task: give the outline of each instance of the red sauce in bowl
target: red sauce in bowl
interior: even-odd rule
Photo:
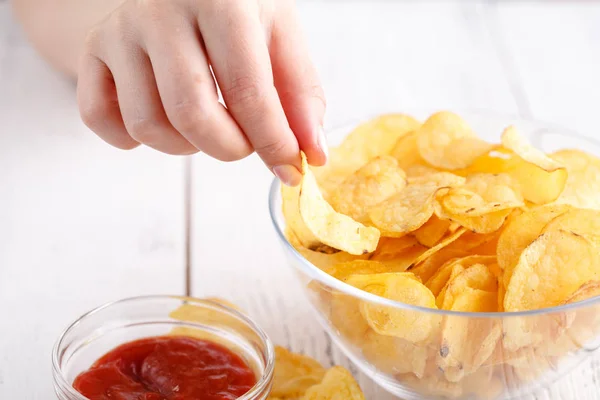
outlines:
[[[90,369],[80,374],[73,383],[73,387],[90,400],[229,400],[236,399],[249,391],[256,383],[255,373],[240,356],[223,346],[212,342],[188,337],[166,336],[142,339],[124,344],[111,351],[95,362]]]

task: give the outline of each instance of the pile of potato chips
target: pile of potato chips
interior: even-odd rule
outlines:
[[[325,167],[309,168],[303,154],[303,181],[299,187],[282,187],[283,210],[288,240],[309,262],[341,281],[375,295],[409,305],[469,314],[430,312],[426,309],[386,306],[337,291],[316,280],[309,284],[315,304],[328,318],[336,334],[371,366],[422,395],[455,398],[472,395],[486,399],[521,388],[548,371],[559,369],[559,361],[600,335],[600,312],[596,305],[525,315],[500,313],[543,309],[583,300],[600,294],[600,159],[579,150],[563,150],[548,155],[533,147],[513,126],[504,129],[497,144],[482,141],[461,117],[449,112],[438,112],[422,122],[402,114],[383,115],[357,127],[340,146],[332,149],[330,161]]]
[[[293,353],[282,347],[275,346],[275,366],[273,375],[272,388],[267,400],[365,400],[363,393],[351,373],[341,366],[336,366],[326,369],[317,361],[305,355]],[[200,307],[192,302],[184,304],[170,313],[169,317],[181,321],[205,325],[226,330],[231,330],[248,338],[253,337],[253,332],[237,318],[205,307]],[[186,336],[216,342],[237,352],[230,340],[210,331],[181,326],[173,328],[169,334],[177,336]],[[240,311],[237,306],[226,300],[219,298],[206,298],[206,300]]]

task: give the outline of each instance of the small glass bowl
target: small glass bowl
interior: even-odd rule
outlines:
[[[251,390],[239,398],[239,400],[265,400],[271,390],[274,366],[274,351],[272,343],[264,331],[246,316],[235,310],[216,301],[174,296],[142,296],[117,301],[103,305],[83,315],[69,326],[62,334],[55,345],[52,354],[53,376],[55,392],[59,400],[87,400],[72,387],[72,383],[79,374],[86,370],[99,358],[119,345],[142,338],[167,335],[189,336],[210,340],[225,346],[243,358],[257,376],[257,383]]]
[[[270,190],[269,205],[272,221],[288,262],[293,269],[319,321],[333,341],[360,370],[389,392],[403,399],[514,399],[547,387],[571,371],[600,347],[600,297],[558,307],[520,312],[474,313],[440,310],[414,306],[383,298],[356,288],[334,278],[314,265],[292,246],[284,234],[286,224],[281,209],[282,202],[279,182],[274,180]],[[512,124],[537,147],[547,152],[563,149],[579,149],[600,157],[600,143],[559,127],[537,122],[480,111],[457,111],[484,140],[497,143],[504,128]],[[442,342],[439,327],[450,322],[462,327],[467,334],[462,337],[469,364],[463,365],[461,360],[443,370],[436,361],[448,356],[448,349]],[[413,321],[411,328],[405,328],[413,337],[410,341],[400,337],[379,334],[367,324],[360,312],[366,309],[386,315],[402,314],[402,321]],[[328,141],[335,146],[362,120],[358,120],[328,132]],[[431,111],[407,112],[424,121]]]

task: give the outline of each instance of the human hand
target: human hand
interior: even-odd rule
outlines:
[[[184,155],[201,151],[219,160],[228,161],[238,160],[256,151],[270,170],[289,186],[300,182],[300,149],[305,152],[310,163],[323,166],[327,157],[327,147],[322,127],[325,104],[324,95],[301,34],[293,0],[126,0],[88,34],[78,74],[78,98],[81,115],[85,124],[109,144],[122,149],[131,149],[143,144],[165,153]],[[226,105],[219,104],[217,88],[211,68]]]

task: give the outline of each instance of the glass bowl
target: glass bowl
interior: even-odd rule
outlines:
[[[312,264],[289,243],[284,233],[285,223],[281,210],[280,184],[276,179],[271,186],[269,204],[272,221],[288,262],[292,267],[318,319],[333,341],[360,370],[389,392],[404,399],[467,399],[471,398],[510,399],[520,397],[546,387],[569,372],[600,347],[600,297],[559,307],[524,312],[484,313],[469,313],[438,310],[409,305],[379,297],[351,286],[330,276]],[[552,125],[479,111],[471,112],[458,111],[482,138],[497,143],[504,128],[513,124],[537,147],[547,152],[565,148],[581,149],[600,156],[600,144],[575,133]],[[404,336],[387,336],[379,334],[368,325],[361,314],[360,309],[383,315],[401,314],[404,321],[412,321],[411,328],[399,327]],[[461,329],[455,338],[455,343],[461,343],[461,359],[448,359],[448,349],[442,340],[439,327],[449,323]],[[361,121],[356,121],[331,131],[327,137],[334,147]],[[423,120],[432,113],[428,112],[409,113]]]
[[[72,387],[72,383],[79,374],[87,369],[99,358],[119,345],[142,338],[169,335],[189,336],[209,340],[225,346],[243,358],[256,374],[258,383],[239,400],[266,400],[271,389],[274,366],[274,348],[265,332],[247,317],[235,310],[216,301],[195,299],[190,297],[168,296],[159,295],[129,298],[104,305],[85,314],[70,325],[60,337],[54,347],[52,354],[53,375],[55,391],[59,400],[87,400]]]

